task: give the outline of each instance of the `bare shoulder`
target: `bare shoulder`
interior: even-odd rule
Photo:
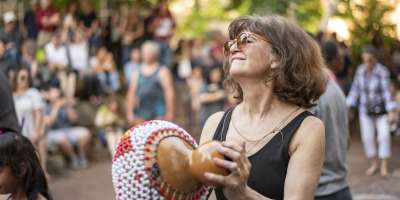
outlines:
[[[208,118],[203,128],[200,138],[200,144],[202,144],[211,140],[212,140],[213,135],[218,125],[224,114],[222,111],[220,112],[215,113]]]
[[[299,146],[316,145],[323,145],[324,147],[325,141],[325,128],[323,122],[318,118],[314,116],[310,116],[304,119],[304,120],[298,129],[295,135],[294,135],[290,144],[290,152],[294,152]]]
[[[317,131],[318,130],[324,130],[324,125],[322,121],[318,118],[314,116],[310,116],[306,118],[305,118],[303,122],[299,128],[301,130],[311,131],[313,130]]]

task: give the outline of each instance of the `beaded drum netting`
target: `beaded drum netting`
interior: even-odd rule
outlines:
[[[172,136],[181,138],[194,147],[192,148],[197,148],[197,143],[186,131],[173,123],[159,120],[153,120],[134,127],[126,131],[122,137],[117,148],[113,159],[112,170],[112,178],[117,200],[167,200],[202,200],[207,198],[209,189],[205,186],[202,186],[192,193],[183,193],[175,190],[166,182],[162,178],[157,162],[157,147],[159,143],[163,138]]]

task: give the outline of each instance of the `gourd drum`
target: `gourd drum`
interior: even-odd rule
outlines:
[[[177,125],[170,122],[158,120],[153,120],[134,127],[126,131],[120,141],[113,159],[112,170],[112,178],[114,187],[116,194],[116,199],[121,200],[129,200],[133,199],[148,200],[164,199],[171,200],[196,200],[207,199],[209,192],[209,188],[207,182],[204,177],[204,172],[210,172],[222,175],[227,175],[228,171],[215,165],[212,161],[213,157],[224,158],[217,151],[221,144],[215,141],[204,144],[197,148],[197,143],[186,131]]]

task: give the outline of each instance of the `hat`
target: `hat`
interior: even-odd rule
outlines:
[[[10,11],[6,12],[3,16],[3,19],[4,23],[8,23],[12,22],[16,20],[16,17],[14,13],[15,12]]]

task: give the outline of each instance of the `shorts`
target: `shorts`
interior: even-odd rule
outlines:
[[[83,135],[82,133],[86,132],[87,130],[86,128],[82,127],[71,127],[69,128],[65,128],[59,129],[49,130],[47,134],[47,141],[49,145],[52,145],[57,144],[61,141],[66,138],[69,142],[75,145],[76,143],[77,145],[80,139]]]

